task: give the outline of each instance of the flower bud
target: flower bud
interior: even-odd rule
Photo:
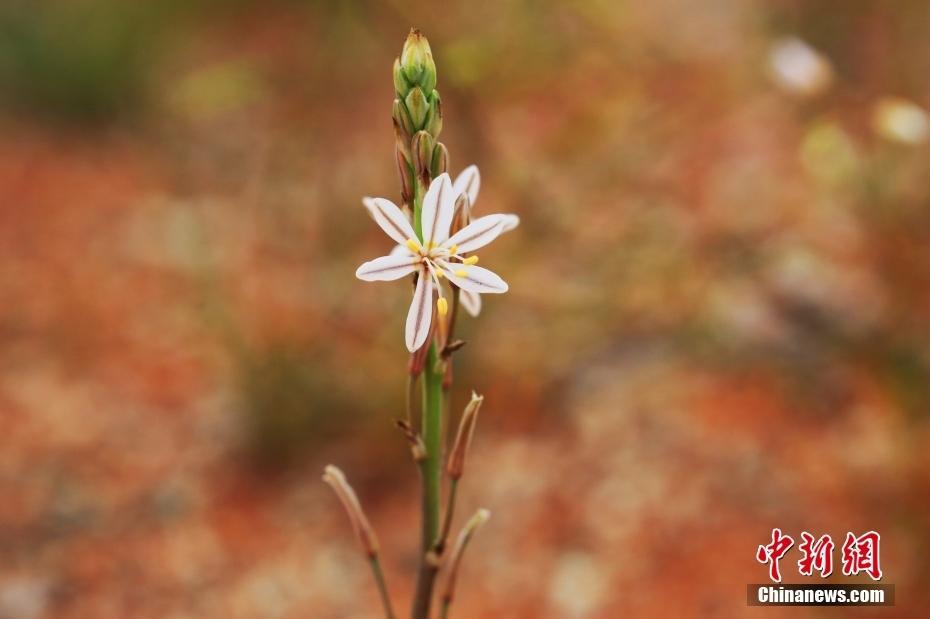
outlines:
[[[429,132],[435,138],[437,138],[442,128],[442,117],[441,100],[438,91],[434,90],[428,97],[429,103],[429,108],[426,115],[423,128]]]
[[[432,175],[433,179],[443,173],[448,171],[449,154],[447,149],[442,143],[437,142],[433,150],[431,165]]]
[[[396,148],[395,151],[397,168],[401,186],[401,194],[403,203],[408,204],[412,204],[414,195],[413,190],[413,171],[404,153],[400,148]]]
[[[467,193],[462,193],[456,200],[454,207],[454,212],[450,230],[450,236],[455,234],[471,222],[471,208]]]
[[[427,93],[431,92],[436,86],[436,69],[429,43],[426,37],[421,34],[419,30],[412,29],[406,40],[399,60],[399,64],[407,81],[414,85],[418,85]]]
[[[412,159],[410,151],[410,140],[412,133],[412,123],[404,105],[401,101],[395,99],[394,106],[394,111],[392,115],[392,120],[394,129],[396,150],[401,152],[408,162]]]
[[[405,104],[399,99],[395,99],[393,103],[392,116],[393,122],[396,130],[401,131],[404,137],[408,140],[416,131],[412,120]]]
[[[430,105],[422,90],[418,87],[414,87],[407,95],[404,101],[411,120],[415,131],[424,127],[427,115],[430,109]]]
[[[430,134],[425,131],[419,131],[414,135],[411,148],[413,157],[414,171],[423,182],[428,184],[432,160],[432,155],[434,148],[434,141]]]
[[[477,421],[477,416],[484,398],[472,392],[471,399],[462,416],[454,443],[447,462],[447,473],[451,479],[458,480],[463,474],[467,452],[469,448]]]
[[[348,483],[342,471],[333,465],[327,465],[324,470],[323,481],[330,485],[345,508],[353,528],[364,550],[369,557],[373,558],[377,556],[379,548],[377,537],[362,509],[354,491]]]
[[[400,63],[400,59],[395,59],[393,67],[393,77],[395,92],[400,99],[404,98],[407,94],[412,86],[406,77]]]

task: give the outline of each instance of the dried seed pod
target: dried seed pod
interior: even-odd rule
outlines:
[[[323,481],[330,485],[345,508],[353,528],[366,554],[371,558],[375,558],[378,554],[379,544],[375,533],[363,511],[356,495],[340,469],[332,465],[327,465],[324,470]]]
[[[469,520],[460,532],[453,550],[449,564],[449,568],[441,597],[443,605],[449,606],[454,598],[455,587],[458,573],[464,551],[468,543],[476,531],[490,519],[490,512],[486,509],[481,508]]]
[[[465,462],[476,424],[479,410],[483,401],[483,396],[479,396],[473,391],[471,398],[463,413],[454,443],[447,462],[447,473],[452,480],[459,480],[464,472]]]

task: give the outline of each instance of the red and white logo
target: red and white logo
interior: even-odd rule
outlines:
[[[854,576],[864,572],[876,582],[883,577],[880,562],[880,534],[875,531],[869,531],[858,536],[848,532],[841,550],[842,573],[847,576]],[[797,562],[799,574],[803,576],[813,576],[816,571],[822,579],[832,575],[834,567],[833,553],[836,546],[829,533],[816,537],[805,530],[801,535],[801,543],[797,546],[802,556]],[[757,546],[756,560],[769,566],[769,578],[774,582],[781,582],[780,560],[785,557],[794,544],[794,539],[777,528],[773,528],[770,543]]]

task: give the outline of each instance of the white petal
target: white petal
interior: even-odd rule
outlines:
[[[432,242],[439,244],[446,240],[452,220],[456,195],[453,190],[450,178],[447,173],[443,173],[432,181],[423,199],[421,221],[424,243],[428,244]]]
[[[470,165],[461,172],[454,181],[453,188],[456,198],[463,193],[467,195],[469,202],[473,207],[476,202],[480,187],[480,175],[476,165]]]
[[[509,287],[498,275],[487,269],[472,265],[465,265],[458,263],[452,263],[442,262],[441,265],[447,278],[462,289],[477,293],[506,293]]]
[[[374,218],[374,212],[375,208],[374,205],[373,198],[366,196],[362,198],[362,203],[368,212],[371,217]]]
[[[405,336],[408,351],[415,352],[424,344],[429,334],[431,323],[433,302],[432,297],[432,278],[422,271],[418,278],[416,287],[406,321]]]
[[[480,294],[463,289],[459,291],[459,304],[473,317],[477,317],[481,310],[481,299]]]
[[[449,247],[457,245],[457,253],[467,253],[483,247],[495,239],[502,231],[507,216],[496,214],[482,217],[475,220],[448,239],[444,246]]]
[[[371,215],[386,234],[398,243],[403,244],[409,239],[417,238],[406,216],[401,209],[389,200],[382,198],[372,198],[366,207],[370,206]]]
[[[408,256],[412,257],[414,255],[412,253],[406,244],[400,244],[395,246],[389,253],[390,256]]]
[[[356,277],[365,281],[391,281],[399,279],[414,272],[419,264],[409,253],[405,255],[392,255],[380,257],[362,264],[356,271]]]
[[[504,214],[504,222],[501,233],[511,231],[517,227],[520,223],[520,219],[517,215],[513,214]]]

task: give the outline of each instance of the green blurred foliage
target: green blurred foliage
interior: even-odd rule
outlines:
[[[303,349],[292,344],[268,344],[261,349],[247,353],[240,358],[239,383],[246,434],[246,447],[258,465],[275,468],[291,464],[297,459],[312,456],[315,448],[342,437],[359,421],[358,410],[349,394],[344,393],[324,354]]]
[[[55,0],[48,2],[11,2],[0,7],[0,87],[4,103],[40,114],[81,121],[101,121],[131,110],[142,103],[153,65],[163,47],[156,43],[165,17],[173,13],[174,2],[154,3],[122,2],[118,0]]]

